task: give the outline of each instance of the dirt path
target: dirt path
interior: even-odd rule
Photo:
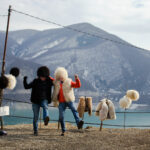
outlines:
[[[49,126],[47,127],[42,126],[42,128],[39,132],[39,136],[35,137],[32,132],[32,125],[20,125],[8,126],[4,129],[8,132],[7,136],[0,137],[0,150],[20,150],[24,149],[47,150],[150,150],[150,130],[146,129],[141,130],[139,129],[126,129],[125,131],[122,129],[105,129],[104,128],[102,132],[99,132],[99,129],[94,127],[88,129],[78,130],[73,126],[67,123],[67,127],[68,131],[67,131],[65,136],[63,137],[60,136],[61,131],[57,129],[57,124],[49,124]]]

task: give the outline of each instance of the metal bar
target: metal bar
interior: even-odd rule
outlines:
[[[40,128],[41,130],[41,126],[42,122],[41,123],[42,119],[42,109],[40,107]]]
[[[11,99],[7,98],[3,98],[3,100],[9,101],[22,103],[31,104],[31,102],[26,102],[18,100]],[[131,112],[127,111],[126,110],[126,114],[129,113],[150,113],[149,111],[147,112],[138,112],[140,111],[136,112],[129,111]],[[57,107],[52,106],[48,106],[48,107],[57,108]],[[125,113],[123,112],[117,111],[116,113]],[[100,112],[98,111],[92,110],[94,111],[91,112]],[[67,109],[69,109],[68,107]]]
[[[5,70],[5,63],[6,51],[7,47],[8,35],[9,26],[11,11],[11,6],[9,6],[8,13],[7,27],[6,30],[5,42],[3,55],[2,68],[1,72],[1,76],[4,76]],[[3,91],[4,93],[3,89],[0,89],[0,106],[1,108],[3,97]],[[0,117],[1,125],[1,130],[3,130],[3,121],[2,117]]]
[[[20,118],[29,119],[33,119],[33,117],[19,116],[13,115],[9,115],[11,116],[6,116],[9,117]],[[126,125],[126,127],[150,127],[150,125]],[[121,125],[113,124],[115,125],[111,124],[103,124],[103,126],[112,126],[123,127],[123,125]],[[85,122],[84,124],[98,125],[99,127],[99,123],[93,123]],[[76,122],[70,121],[64,121],[70,123],[74,123]],[[50,120],[53,121],[58,122],[58,120]]]
[[[60,128],[60,121],[58,119],[58,131]]]
[[[150,127],[150,125],[125,125],[126,117],[126,113],[150,113],[150,112],[126,112],[126,109],[125,112],[115,112],[118,113],[124,113],[125,117],[124,115],[124,124],[123,125],[113,124],[103,124],[103,126],[109,126],[124,127]],[[84,124],[99,125],[99,123],[93,123],[85,122]],[[30,117],[18,116],[9,116],[12,117],[24,118],[28,118]],[[28,103],[30,104],[32,103],[20,101],[17,101],[18,102],[24,103]],[[70,123],[74,123],[76,122],[70,121],[65,121]],[[13,101],[15,100],[8,99],[9,101]],[[50,120],[53,121],[57,121],[57,122],[60,120]],[[48,107],[52,107],[54,106],[50,106]],[[16,103],[16,99],[15,101]],[[59,127],[59,124],[58,125]]]
[[[84,111],[82,118],[82,122],[84,119],[84,113],[85,113]]]

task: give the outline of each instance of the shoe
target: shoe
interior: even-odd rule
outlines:
[[[47,116],[44,121],[44,125],[47,126],[49,121],[50,120],[48,116]]]
[[[65,132],[62,132],[61,136],[64,136],[65,134]]]
[[[34,136],[38,136],[38,131],[34,131]]]
[[[81,120],[78,124],[78,126],[77,124],[78,129],[82,129],[84,123],[85,122]]]
[[[7,132],[2,130],[0,132],[0,136],[4,136],[7,135]]]

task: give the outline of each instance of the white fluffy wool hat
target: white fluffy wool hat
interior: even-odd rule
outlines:
[[[10,74],[7,74],[5,75],[8,80],[8,84],[7,88],[12,90],[13,89],[15,88],[17,82],[15,76],[14,76]]]
[[[135,90],[129,90],[126,92],[126,96],[132,100],[137,101],[139,98],[139,92]]]
[[[65,81],[68,77],[68,73],[67,70],[63,67],[58,67],[55,71],[54,75],[56,80],[59,80],[59,78],[63,78]]]
[[[132,100],[126,96],[125,96],[121,98],[119,102],[121,108],[125,109],[129,108],[132,103]]]

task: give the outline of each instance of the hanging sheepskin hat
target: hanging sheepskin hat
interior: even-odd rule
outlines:
[[[97,106],[96,110],[95,115],[100,117],[100,120],[103,121],[107,119],[116,119],[116,116],[115,109],[114,105],[111,100],[106,99],[102,99]]]
[[[7,88],[8,84],[8,81],[7,77],[3,76],[1,76],[0,79],[0,89],[4,89]]]
[[[86,97],[86,101],[85,112],[88,112],[89,116],[93,115],[92,114],[92,97]]]
[[[121,108],[125,109],[129,108],[132,103],[132,100],[126,96],[125,96],[121,98],[119,102]]]
[[[139,92],[135,90],[129,90],[126,92],[126,96],[132,100],[137,101],[139,98]]]
[[[41,66],[43,67],[38,68],[37,72],[37,76],[40,77],[48,77],[50,74],[49,68],[45,66]]]
[[[115,107],[112,101],[111,100],[107,100],[107,104],[108,106],[110,119],[116,119]]]
[[[20,71],[19,70],[17,67],[15,67],[10,70],[10,74],[6,74],[6,75],[0,77],[0,88],[3,89],[7,88],[12,90],[13,89],[14,89],[16,85],[16,81],[17,82],[15,77],[17,77],[18,76]]]
[[[79,112],[79,117],[82,118],[84,113],[85,107],[85,96],[84,98],[83,96],[79,98],[79,103],[77,108],[78,114]]]
[[[66,69],[62,67],[58,67],[55,71],[54,75],[56,80],[60,80],[58,79],[63,78],[65,81],[68,77],[68,73]]]
[[[102,106],[102,102],[99,102],[96,108],[95,116],[99,116],[99,111],[101,110]]]
[[[82,118],[84,114],[84,112],[88,112],[89,116],[93,115],[92,114],[92,97],[85,97],[83,96],[79,98],[79,103],[77,108],[78,114],[79,112],[79,117]]]
[[[7,88],[12,90],[13,89],[15,88],[17,82],[15,77],[14,76],[10,74],[6,74],[5,76],[8,80],[8,83]]]
[[[106,103],[104,102],[102,102],[102,107],[100,111],[99,112],[99,116],[101,121],[103,121],[107,119],[108,113],[108,107]]]
[[[11,74],[16,77],[18,77],[20,72],[20,71],[17,67],[13,67],[10,71],[10,75]]]

